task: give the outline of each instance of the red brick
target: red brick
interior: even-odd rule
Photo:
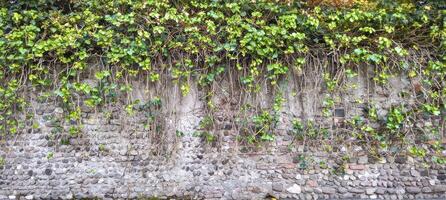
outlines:
[[[317,181],[313,180],[307,180],[306,185],[310,187],[317,187],[318,185]]]
[[[349,167],[351,170],[364,170],[365,169],[365,165],[357,164],[350,164]]]

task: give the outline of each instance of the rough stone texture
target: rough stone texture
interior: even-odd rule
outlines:
[[[203,199],[262,199],[270,196],[282,199],[357,199],[361,198],[378,199],[446,199],[446,169],[441,166],[421,167],[422,162],[407,156],[389,157],[376,163],[366,156],[360,147],[351,148],[339,147],[340,151],[358,153],[348,162],[344,173],[334,173],[340,166],[339,160],[334,153],[326,152],[319,148],[311,149],[302,145],[289,149],[292,139],[283,131],[279,131],[275,141],[256,151],[243,152],[235,141],[237,134],[230,122],[224,124],[212,132],[218,136],[217,144],[209,144],[193,134],[199,129],[199,123],[203,116],[196,91],[192,90],[192,94],[182,98],[172,95],[169,105],[175,105],[174,111],[175,115],[166,119],[166,132],[168,154],[152,155],[153,150],[163,146],[143,124],[145,119],[137,117],[124,121],[121,111],[113,111],[110,118],[105,117],[105,113],[82,108],[83,133],[78,136],[69,138],[68,144],[61,144],[58,133],[52,133],[58,125],[45,118],[65,112],[60,108],[49,103],[36,105],[38,128],[0,140],[0,156],[4,157],[5,163],[0,169],[0,199],[68,199],[89,198],[118,199],[144,197],[177,197]],[[285,114],[312,116],[316,111],[314,104],[318,92],[307,91],[301,101],[289,97],[284,109],[291,112]],[[313,158],[315,164],[303,168],[298,158],[300,154]],[[346,104],[344,108],[349,110],[338,110],[337,117],[353,114],[351,105]],[[350,100],[363,97],[364,93],[359,90],[353,96]],[[384,97],[380,100],[386,103],[399,101],[396,97],[388,101]],[[359,88],[367,85],[359,83]],[[133,96],[145,96],[141,93]],[[182,136],[175,137],[181,132]]]
[[[296,184],[294,184],[289,188],[287,190],[288,192],[294,194],[300,194],[301,192],[302,191],[300,186]]]

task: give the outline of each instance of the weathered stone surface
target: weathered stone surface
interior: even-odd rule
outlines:
[[[300,174],[296,174],[295,178],[298,180],[302,179],[302,175]]]
[[[364,193],[364,189],[356,188],[352,188],[349,190],[352,194],[353,193],[359,194]]]
[[[413,169],[412,168],[410,172],[411,174],[411,175],[415,177],[419,177],[420,176],[420,172],[416,171],[418,170]]]
[[[446,174],[439,174],[437,177],[438,180],[442,181],[446,180]]]
[[[195,199],[263,199],[268,196],[273,196],[279,199],[376,199],[446,199],[446,167],[440,165],[422,169],[424,161],[404,156],[388,156],[385,163],[369,158],[367,149],[353,146],[343,146],[335,147],[336,151],[328,153],[319,146],[295,144],[294,138],[284,131],[278,130],[276,141],[267,144],[264,149],[242,148],[239,143],[234,142],[238,133],[232,119],[224,119],[223,115],[218,117],[222,130],[217,129],[212,132],[218,138],[215,144],[206,141],[201,137],[193,135],[200,130],[200,122],[203,117],[199,111],[198,98],[176,96],[177,102],[175,113],[182,113],[175,117],[166,117],[167,122],[172,129],[162,134],[153,132],[147,125],[146,113],[135,113],[135,117],[128,117],[112,108],[108,114],[108,120],[100,110],[82,109],[87,113],[82,113],[84,132],[77,137],[70,137],[64,131],[54,134],[59,125],[72,124],[63,118],[54,123],[42,118],[48,115],[60,114],[61,110],[55,106],[37,106],[39,114],[35,120],[40,126],[38,130],[25,131],[11,139],[1,137],[0,154],[6,164],[0,166],[0,200],[7,199],[133,199],[156,196],[162,199],[176,198]],[[351,159],[343,160],[340,155],[349,155]],[[167,154],[162,149],[174,149]],[[160,140],[159,136],[166,137],[167,141]]]
[[[345,117],[345,109],[341,108],[336,108],[335,111],[335,116],[338,117]]]
[[[375,193],[376,189],[377,188],[367,188],[366,190],[366,194],[371,195]]]
[[[300,186],[296,184],[293,185],[286,190],[290,193],[296,194],[300,194],[302,191]]]
[[[366,156],[362,156],[358,158],[358,164],[363,164],[361,165],[365,164],[368,164],[368,157]]]
[[[306,182],[307,186],[312,187],[317,187],[318,185],[317,181],[313,180],[309,180]]]
[[[431,193],[432,192],[432,188],[428,187],[423,187],[422,189],[422,193]]]
[[[336,193],[336,189],[331,187],[322,187],[321,189],[324,194],[335,194]]]
[[[346,188],[342,187],[338,187],[338,192],[342,194],[349,192],[348,191]]]
[[[407,162],[408,158],[405,156],[397,156],[395,159],[395,163],[401,164],[405,164]]]
[[[381,188],[377,188],[375,192],[377,194],[381,195],[385,194],[386,190],[387,189]]]
[[[407,186],[406,191],[411,194],[416,194],[421,192],[421,188],[417,187],[408,187]]]
[[[279,192],[283,191],[283,184],[279,183],[274,183],[272,186],[272,188],[274,191],[278,191]]]
[[[432,186],[433,193],[434,192],[438,193],[442,192],[446,192],[446,185],[436,185]]]

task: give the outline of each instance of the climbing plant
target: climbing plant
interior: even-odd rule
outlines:
[[[235,79],[249,92],[258,92],[265,79],[272,88],[277,88],[280,81],[290,76],[298,76],[305,69],[308,55],[317,52],[327,55],[336,55],[336,63],[320,77],[324,81],[328,94],[324,100],[323,116],[331,117],[336,98],[333,96],[345,79],[357,76],[355,67],[367,67],[376,73],[371,79],[378,85],[386,85],[392,73],[399,73],[415,82],[416,103],[412,105],[394,105],[381,120],[371,106],[367,115],[350,120],[350,124],[358,140],[375,141],[386,147],[386,140],[397,139],[414,129],[414,122],[421,117],[435,119],[431,125],[444,132],[446,57],[446,5],[444,1],[376,0],[323,1],[225,0],[186,1],[182,0],[121,0],[117,1],[97,0],[30,0],[26,1],[0,1],[0,117],[0,134],[17,134],[23,126],[25,119],[17,117],[17,113],[25,111],[29,103],[29,93],[39,91],[58,99],[63,104],[67,114],[66,119],[75,122],[69,133],[76,135],[80,126],[79,105],[95,107],[116,101],[119,96],[125,96],[133,89],[127,80],[140,78],[154,84],[167,79],[178,85],[183,96],[189,94],[191,81],[197,81],[199,87],[206,88],[219,77],[229,73],[237,74]],[[251,135],[251,140],[274,140],[273,130],[276,125],[281,99],[279,94],[270,110],[256,113],[252,116],[253,130],[257,135]],[[294,127],[301,139],[308,128],[295,122]],[[93,85],[83,81],[92,70],[97,84]],[[420,53],[427,51],[428,56],[423,60],[415,60]],[[383,124],[379,128],[369,125],[374,122]],[[411,152],[421,152],[412,147]],[[128,111],[134,106],[129,102]],[[344,72],[341,78],[337,72]]]

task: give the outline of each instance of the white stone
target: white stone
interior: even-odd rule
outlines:
[[[367,188],[366,190],[366,194],[371,195],[375,193],[376,189],[377,188]]]
[[[59,107],[58,107],[55,109],[55,113],[62,114],[63,113],[63,109]]]
[[[299,185],[295,184],[286,190],[289,192],[295,194],[300,194],[301,192],[301,187]]]
[[[409,156],[407,158],[407,164],[414,164],[414,162],[415,162],[413,157]]]
[[[435,180],[429,180],[429,184],[433,186],[434,184],[435,186]]]
[[[298,180],[302,179],[302,178],[301,174],[297,174],[295,178]]]
[[[10,194],[9,199],[16,199],[16,196],[15,195],[11,195]]]
[[[26,198],[24,199],[31,200],[33,199],[33,195],[28,195],[24,197]]]
[[[377,199],[377,195],[370,195],[370,199]]]
[[[356,146],[355,148],[354,146],[354,151],[359,152],[360,152],[364,149],[360,146]]]

